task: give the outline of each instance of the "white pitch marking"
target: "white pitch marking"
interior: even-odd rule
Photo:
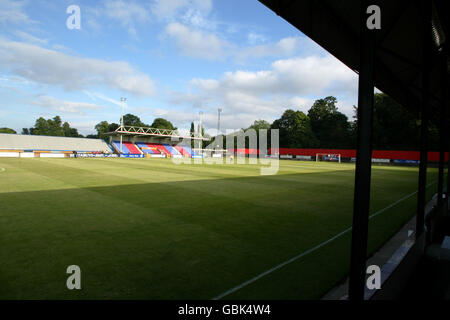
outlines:
[[[348,228],[316,246],[307,250],[300,254],[270,269],[232,288],[213,298],[212,300],[219,300],[228,295],[239,290],[244,287],[275,271],[313,252],[331,242],[352,230],[352,226]],[[376,212],[369,216],[369,220],[370,219],[382,213],[391,208],[397,204],[415,195],[418,191],[417,190],[412,193],[403,197],[384,208]],[[428,187],[437,182],[436,181],[426,185]]]

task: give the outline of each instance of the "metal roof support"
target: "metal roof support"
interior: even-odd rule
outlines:
[[[440,62],[441,72],[441,94],[442,98],[439,115],[440,116],[439,123],[439,162],[438,171],[438,197],[437,206],[438,208],[437,213],[438,215],[436,221],[436,232],[432,240],[435,241],[441,241],[444,235],[443,229],[444,223],[444,215],[447,207],[446,202],[447,197],[443,190],[444,190],[444,178],[445,152],[448,145],[447,138],[448,138],[447,119],[448,88],[447,79],[447,58],[444,50],[442,51],[440,56],[441,60]]]
[[[421,0],[423,18],[422,25],[423,36],[422,71],[422,92],[421,115],[420,138],[420,153],[419,176],[418,184],[417,207],[416,232],[416,240],[423,234],[424,228],[424,223],[426,199],[426,183],[428,154],[428,115],[430,106],[429,101],[430,80],[431,58],[431,50],[433,46],[431,35],[431,2],[428,0]]]
[[[438,207],[442,208],[444,201],[443,197],[444,175],[445,151],[447,144],[447,136],[448,134],[446,125],[447,123],[447,66],[447,60],[446,56],[443,51],[441,57],[442,58],[441,65],[440,63],[442,69],[441,73],[442,101],[440,107],[439,137],[439,162],[438,185]]]
[[[360,15],[360,66],[358,96],[357,133],[357,150],[354,195],[353,222],[352,227],[351,256],[349,282],[349,300],[363,300],[365,284],[369,213],[370,205],[371,162],[372,150],[372,124],[374,87],[373,74],[375,43],[375,30],[369,30],[366,24],[367,15],[366,10],[370,1],[362,1]]]
[[[448,75],[450,70],[448,69],[447,68],[447,73],[445,74],[446,92],[445,98],[446,98],[445,102],[445,106],[447,110],[446,132],[445,133],[447,140],[446,144],[447,144],[448,155],[447,168],[447,176],[446,187],[447,185],[446,194],[446,200],[445,202],[447,206],[446,208],[449,212],[450,208],[448,205],[448,200],[450,196],[450,128],[450,120],[449,99],[449,84],[450,84],[448,80],[449,76]],[[447,54],[447,62],[450,57],[449,58]]]
[[[447,141],[448,154],[447,169],[447,180],[446,187],[447,185],[446,194],[446,199],[445,204],[446,202],[447,208],[446,206],[447,211],[450,211],[450,208],[448,204],[448,200],[450,197],[450,136],[449,138],[450,131],[449,126],[450,128],[450,119],[448,118],[447,117],[447,133],[446,131]],[[447,116],[448,117],[450,112],[447,112]],[[448,100],[448,95],[447,94],[447,98]],[[447,107],[448,105],[448,101],[447,102]]]

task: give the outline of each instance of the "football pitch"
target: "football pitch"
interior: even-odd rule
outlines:
[[[278,174],[261,177],[259,165],[177,165],[166,159],[13,159],[1,158],[0,166],[0,299],[317,299],[347,274],[349,265],[354,176],[354,164],[323,163],[281,160]],[[373,252],[415,214],[418,169],[410,167],[372,166],[371,217],[369,224],[369,254]],[[78,265],[81,270],[81,290],[67,290],[68,265]],[[436,192],[437,169],[428,169],[428,199]]]

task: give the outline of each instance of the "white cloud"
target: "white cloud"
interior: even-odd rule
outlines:
[[[195,108],[201,108],[211,102],[212,99],[210,97],[202,96],[197,93],[186,92],[170,91],[167,93],[170,98],[169,99],[171,104],[176,105],[186,105],[191,106]]]
[[[184,25],[176,22],[174,22],[167,25],[166,30],[167,35],[175,40],[176,45],[186,56],[196,57],[211,60],[223,59],[225,52],[225,48],[229,45],[213,34],[191,29]]]
[[[135,2],[126,2],[122,0],[106,1],[104,11],[106,15],[110,18],[119,22],[123,27],[127,28],[128,32],[136,36],[136,24],[142,24],[148,22],[150,19],[150,14],[149,10],[145,7]]]
[[[52,48],[58,51],[68,51],[71,50],[67,47],[63,45],[58,44],[54,44],[53,46],[52,44]]]
[[[91,92],[87,90],[83,90],[83,92],[89,96],[92,100],[96,101],[97,98],[111,103],[117,106],[121,107],[122,105],[120,101],[106,96],[103,94],[96,92]]]
[[[0,23],[4,25],[13,24],[27,24],[34,23],[34,21],[28,17],[28,15],[24,12],[23,8],[25,4],[25,1],[9,0],[0,0]]]
[[[125,91],[134,94],[146,96],[152,96],[155,91],[153,81],[146,75],[136,70],[126,62],[122,61],[110,61],[72,56],[56,51],[29,44],[2,40],[0,38],[0,69],[10,72],[27,79],[42,84],[55,85],[60,86],[67,90],[78,90],[97,85],[104,85],[114,89]]]
[[[61,112],[70,113],[84,114],[85,111],[93,110],[97,110],[101,108],[101,106],[89,103],[81,102],[77,102],[62,100],[49,96],[40,96],[35,100],[30,103],[38,106],[51,109],[57,111]]]
[[[84,135],[96,133],[95,126],[99,121],[68,121],[71,127],[77,129],[79,133]]]
[[[228,57],[239,63],[243,63],[251,59],[266,58],[264,57],[277,58],[291,56],[297,53],[301,49],[306,52],[319,49],[317,45],[305,37],[294,36],[282,38],[277,42],[269,42],[269,38],[263,34],[252,31],[248,32],[251,27],[239,24],[215,20],[212,16],[212,0],[161,0],[153,3],[152,12],[158,20],[167,22],[164,34],[173,41],[182,54],[191,57],[212,60],[223,60]],[[233,43],[227,35],[238,32],[247,34],[247,45]]]
[[[14,32],[15,36],[16,36],[23,41],[26,42],[34,44],[44,45],[48,43],[48,40],[46,39],[42,39],[32,35],[26,32],[18,30],[17,30]]]
[[[280,39],[278,42],[262,44],[239,48],[239,50],[236,50],[235,54],[236,62],[243,63],[251,59],[269,57],[284,57],[291,56],[295,54],[301,49],[303,51],[311,46],[310,40],[303,37],[288,37]],[[253,35],[249,34],[249,41],[254,43],[259,42],[266,42],[266,39],[261,35]]]
[[[278,60],[273,63],[270,70],[254,71],[246,71],[226,72],[220,81],[213,79],[195,79],[191,80],[191,84],[204,90],[210,91],[221,90],[231,91],[236,90],[254,94],[298,94],[302,95],[313,94],[320,94],[324,93],[325,89],[332,85],[337,86],[343,90],[356,90],[357,75],[336,59],[330,56],[324,57],[311,56],[311,57]]]
[[[305,44],[309,46],[308,40],[305,40],[300,37],[287,37],[282,39],[275,43],[269,43],[261,45],[247,46],[239,46],[222,39],[213,33],[202,30],[198,28],[194,28],[177,22],[171,22],[166,27],[165,32],[175,43],[178,48],[186,56],[211,60],[222,60],[226,58],[231,58],[240,63],[242,63],[250,59],[269,57],[279,57],[292,56]],[[255,41],[263,39],[263,36],[254,34],[251,38]]]
[[[172,101],[184,107],[193,106],[202,110],[207,114],[215,114],[218,106],[223,107],[223,128],[234,128],[247,127],[256,119],[260,118],[271,121],[281,116],[282,112],[289,107],[307,112],[315,99],[330,95],[336,96],[340,102],[338,106],[347,116],[352,117],[351,105],[356,103],[357,83],[357,75],[333,57],[329,56],[323,57],[312,56],[310,57],[279,60],[275,61],[268,70],[252,71],[239,70],[234,72],[227,72],[219,79],[191,79],[188,93],[171,94]],[[217,118],[213,115],[212,118],[205,117],[205,125],[214,128]]]
[[[258,43],[263,43],[267,41],[267,39],[264,35],[253,32],[250,32],[247,36],[249,44],[252,45],[254,45]]]
[[[189,8],[191,9],[195,9],[204,14],[208,14],[212,8],[212,0],[155,0],[152,6],[152,13],[160,19],[170,19],[177,14],[183,9]]]
[[[8,76],[0,75],[0,81],[9,83],[16,87],[19,86],[24,86],[29,84],[31,83],[27,80],[21,77],[17,76]]]
[[[191,26],[197,28],[207,30],[214,30],[218,27],[218,22],[207,18],[203,12],[197,9],[189,8],[180,18],[180,19],[183,23]]]
[[[304,94],[308,93],[313,94],[318,94],[323,93],[325,89],[334,84],[338,84],[343,90],[351,91],[356,90],[357,80],[357,75],[351,70],[334,57],[329,55],[325,57],[318,57],[312,56],[304,58],[298,58],[282,60],[278,60],[272,64],[273,71],[281,77],[284,90]]]
[[[252,33],[248,34],[248,42],[255,43],[260,42],[266,42],[263,44],[247,46],[235,44],[221,38],[213,32],[205,31],[205,28],[198,28],[177,22],[171,22],[166,26],[165,35],[173,41],[182,54],[191,57],[212,60],[218,60],[231,59],[240,64],[242,64],[252,59],[268,58],[277,58],[293,56],[301,50],[303,54],[318,55],[324,55],[324,51],[308,38],[296,36],[283,38],[276,42],[267,42],[267,38],[260,34]]]
[[[95,94],[94,94],[87,90],[83,90],[83,91],[91,100],[95,101],[97,100]]]

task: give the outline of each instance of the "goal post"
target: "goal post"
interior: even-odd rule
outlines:
[[[225,149],[219,149],[207,148],[203,149],[199,148],[193,148],[192,150],[197,153],[202,155],[203,157],[212,158],[226,158],[227,154],[227,150]]]
[[[317,153],[316,156],[316,162],[322,161],[335,162],[341,163],[341,154],[331,153]]]

